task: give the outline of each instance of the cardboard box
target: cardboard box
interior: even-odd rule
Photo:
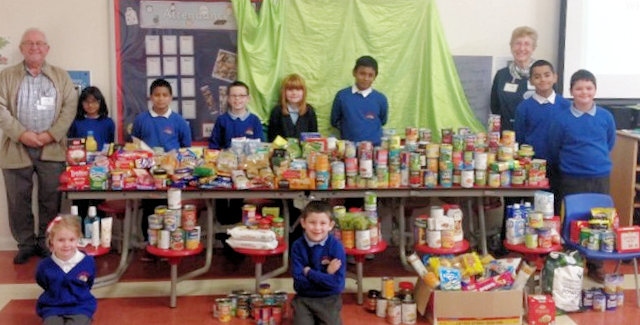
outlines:
[[[555,324],[555,317],[556,311],[555,304],[553,300],[552,296],[547,294],[548,295],[531,295],[527,296],[526,302],[527,316],[527,325],[546,325]]]
[[[523,306],[523,290],[490,291],[486,292],[454,291],[448,291],[432,290],[418,278],[415,288],[415,298],[418,311],[422,316],[426,315],[433,325],[463,325],[467,324],[482,325],[517,325],[522,324]]]
[[[629,227],[621,227],[616,230],[616,250],[621,253],[640,252],[640,226],[631,226]]]

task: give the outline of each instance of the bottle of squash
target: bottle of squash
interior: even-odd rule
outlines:
[[[93,131],[89,130],[86,137],[85,142],[85,148],[87,152],[96,152],[98,149],[98,145],[93,133]]]

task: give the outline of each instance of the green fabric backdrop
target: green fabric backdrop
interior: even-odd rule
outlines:
[[[385,128],[394,128],[403,135],[406,126],[429,127],[438,141],[441,128],[469,127],[474,131],[484,131],[484,125],[475,118],[466,98],[444,35],[434,0],[263,0],[258,14],[248,0],[232,0],[238,26],[238,79],[247,83],[251,89],[250,110],[266,122],[272,108],[278,99],[281,79],[289,73],[298,73],[306,79],[308,91],[308,100],[317,110],[319,130],[323,135],[337,135],[337,131],[330,126],[329,119],[333,97],[338,90],[353,84],[352,70],[358,56],[371,55],[379,62],[379,73],[373,87],[384,93],[389,101],[389,119]]]

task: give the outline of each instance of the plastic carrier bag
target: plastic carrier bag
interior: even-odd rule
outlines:
[[[556,309],[566,312],[580,311],[583,275],[584,271],[583,264],[583,257],[576,251],[570,251],[568,252],[552,252],[547,256],[542,273],[542,289],[543,293],[551,294],[556,305]]]

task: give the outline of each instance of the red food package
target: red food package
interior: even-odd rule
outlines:
[[[86,165],[86,161],[85,138],[69,138],[67,141],[66,162],[70,166]]]
[[[85,166],[68,166],[65,172],[66,174],[66,189],[73,190],[86,190],[90,188],[89,171],[89,166],[83,165]]]
[[[529,325],[551,324],[555,323],[555,317],[556,311],[555,304],[551,295],[529,295],[526,302],[527,312],[527,321]]]

